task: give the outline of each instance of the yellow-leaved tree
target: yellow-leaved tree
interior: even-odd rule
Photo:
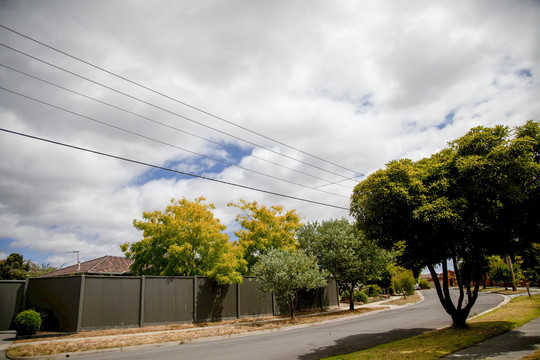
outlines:
[[[242,199],[237,203],[229,203],[228,206],[233,206],[241,209],[243,213],[237,215],[236,221],[239,222],[243,229],[234,233],[238,238],[238,243],[242,250],[244,255],[244,259],[247,263],[247,274],[251,274],[251,269],[261,255],[266,253],[269,249],[294,250],[299,246],[296,237],[296,231],[301,224],[300,217],[294,209],[286,212],[285,213],[282,206],[273,206],[269,208],[254,201],[249,203]]]
[[[246,263],[242,256],[242,250],[236,242],[229,242],[229,236],[222,232],[227,228],[212,214],[215,207],[212,203],[206,204],[203,196],[191,201],[184,198],[177,201],[172,198],[164,213],[157,210],[150,212],[143,212],[143,220],[134,220],[133,225],[139,230],[143,231],[143,239],[133,243],[125,243],[120,247],[126,256],[134,260],[130,270],[136,275],[185,276],[207,276],[222,285],[242,282],[242,273],[246,271]]]

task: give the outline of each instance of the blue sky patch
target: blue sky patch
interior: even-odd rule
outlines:
[[[532,77],[532,74],[530,70],[528,69],[523,69],[519,71],[518,74],[521,77]]]
[[[449,125],[453,124],[454,120],[455,112],[450,112],[450,113],[446,115],[444,121],[436,125],[437,128],[442,130],[443,129],[447,127]]]

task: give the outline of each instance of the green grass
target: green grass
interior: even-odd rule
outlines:
[[[506,305],[489,313],[468,322],[469,329],[458,329],[446,328],[441,330],[433,331],[424,334],[382,345],[354,353],[328,358],[335,360],[366,360],[370,359],[401,360],[424,360],[439,359],[447,355],[518,327],[540,316],[540,295],[536,295],[531,298],[524,296],[514,299]]]

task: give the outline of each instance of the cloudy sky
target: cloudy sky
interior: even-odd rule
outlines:
[[[75,263],[74,250],[79,250],[82,262],[104,255],[122,255],[118,245],[142,239],[131,223],[146,210],[164,209],[170,199],[205,197],[216,206],[215,214],[230,232],[237,230],[234,218],[238,210],[226,206],[241,199],[298,210],[305,221],[347,217],[350,194],[355,183],[392,160],[405,157],[416,159],[431,155],[474,126],[519,125],[530,119],[540,120],[540,24],[539,1],[367,2],[335,1],[0,1],[0,9],[0,128],[15,132],[221,181],[217,182],[166,171],[0,131],[0,259],[15,251],[23,254],[25,258],[58,266]]]

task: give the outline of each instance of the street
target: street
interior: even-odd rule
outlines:
[[[404,338],[449,325],[451,320],[442,307],[434,290],[421,291],[426,299],[421,303],[395,310],[377,313],[327,324],[263,334],[253,334],[227,339],[175,345],[166,345],[146,347],[139,347],[135,349],[83,355],[81,359],[143,359],[212,359],[229,360],[255,359],[260,360],[283,359],[318,359],[329,356],[347,353],[372,347],[384,343]],[[503,300],[502,296],[495,294],[480,293],[471,315],[477,314],[496,306]]]

